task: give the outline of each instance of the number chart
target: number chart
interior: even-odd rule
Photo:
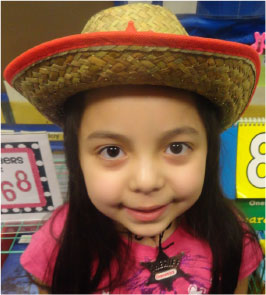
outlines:
[[[236,180],[237,198],[240,199],[261,198],[265,198],[265,183],[266,179],[265,172],[265,123],[260,123],[252,122],[250,123],[240,123],[238,127],[237,154],[237,167]]]
[[[52,211],[63,202],[60,193],[47,135],[39,134],[16,134],[2,135],[1,152],[1,171],[2,175],[1,184],[1,208],[2,220],[7,221],[14,220],[12,221],[35,220],[44,218],[50,212]]]
[[[47,181],[46,177],[43,177],[44,171],[38,169],[37,164],[43,167],[43,163],[41,160],[35,161],[35,156],[31,148],[9,148],[7,149],[1,148],[1,164],[4,171],[3,178],[1,184],[2,208],[13,208],[13,203],[15,203],[18,212],[19,208],[23,208],[26,206],[31,207],[35,207],[39,206],[44,207],[47,203],[47,202],[44,196],[44,191],[41,182],[42,180]],[[37,142],[27,143],[34,147],[38,147]],[[13,183],[9,181],[13,179]]]

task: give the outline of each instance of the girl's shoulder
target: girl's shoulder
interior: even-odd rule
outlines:
[[[242,251],[242,256],[240,268],[239,273],[239,281],[247,277],[253,273],[260,265],[264,257],[262,249],[255,232],[244,220],[239,220],[243,230]],[[190,251],[195,254],[212,257],[212,254],[209,243],[194,236],[193,233],[188,230],[186,226],[184,226],[177,230],[173,236],[177,241],[182,242],[182,249],[184,247]],[[234,245],[231,246],[234,247]]]
[[[259,266],[264,257],[262,249],[259,243],[255,233],[256,232],[251,231],[247,225],[248,224],[243,224],[244,231],[243,242],[242,258],[239,275],[239,280],[240,280],[247,277],[255,271]]]
[[[51,216],[45,221],[43,225],[38,231],[33,234],[32,239],[33,240],[35,240],[38,236],[38,239],[50,240],[58,240],[61,234],[64,227],[68,212],[69,206],[68,202],[64,204],[55,209]]]
[[[51,216],[39,230],[33,234],[30,243],[20,258],[20,262],[24,269],[29,273],[36,278],[49,286],[53,277],[48,274],[50,273],[49,269],[53,269],[55,264],[56,258],[59,248],[59,239],[64,227],[68,211],[68,203],[67,203],[57,208]]]
[[[67,202],[56,209],[51,216],[46,222],[43,227],[43,231],[44,230],[49,228],[50,231],[52,235],[53,235],[57,238],[59,237],[64,227],[68,212],[69,206],[69,205]]]

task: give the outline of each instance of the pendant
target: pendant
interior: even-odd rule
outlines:
[[[148,269],[151,274],[146,285],[155,284],[159,284],[162,289],[166,289],[169,291],[173,290],[173,283],[177,278],[182,277],[189,281],[190,276],[182,271],[180,268],[180,263],[184,255],[184,251],[175,256],[169,257],[161,250],[158,254],[157,259],[153,262],[142,262],[141,265]]]
[[[141,265],[150,271],[151,274],[146,285],[155,284],[159,284],[162,289],[166,289],[169,291],[173,290],[173,283],[177,278],[182,277],[188,281],[190,280],[190,275],[183,272],[180,268],[180,264],[184,255],[184,251],[176,255],[177,256],[170,257],[162,251],[173,245],[174,243],[170,244],[164,248],[162,248],[161,242],[164,232],[160,235],[159,244],[159,251],[156,260],[153,262],[141,262]]]

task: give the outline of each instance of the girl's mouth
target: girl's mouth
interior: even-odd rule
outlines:
[[[139,208],[135,209],[126,207],[125,210],[126,208],[127,213],[135,219],[139,221],[146,222],[153,221],[160,217],[164,212],[166,209],[168,205],[163,205],[165,206],[161,206],[146,208]]]

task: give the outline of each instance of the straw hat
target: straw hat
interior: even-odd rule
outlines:
[[[222,117],[221,126],[225,129],[232,125],[240,116],[253,96],[260,72],[260,63],[258,55],[252,47],[237,43],[214,39],[189,36],[174,14],[161,6],[139,3],[109,8],[98,13],[89,20],[80,34],[60,38],[39,45],[25,52],[10,63],[4,73],[5,80],[25,97],[43,114],[56,124],[63,126],[63,104],[69,96],[84,90],[112,85],[131,84],[145,84],[170,86],[195,92],[205,97],[220,107]]]

